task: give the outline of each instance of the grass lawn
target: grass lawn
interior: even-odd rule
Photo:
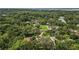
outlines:
[[[48,25],[40,25],[40,30],[48,30],[48,28],[49,30]]]

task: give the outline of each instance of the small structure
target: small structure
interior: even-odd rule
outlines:
[[[5,15],[7,14],[2,14],[3,17],[7,16]]]
[[[79,27],[79,24],[75,25],[78,27]]]
[[[58,20],[59,20],[66,24],[66,21],[63,19],[66,17],[60,16]]]
[[[56,40],[58,40],[54,37],[50,37],[50,38],[52,41],[54,45],[55,47],[56,45]]]
[[[29,42],[32,40],[32,37],[28,37],[24,38],[24,41]]]
[[[79,31],[71,29],[68,30],[73,33],[77,36],[79,37]]]

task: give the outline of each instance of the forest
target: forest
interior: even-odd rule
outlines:
[[[0,50],[79,50],[79,11],[77,10],[61,10],[45,9],[38,9],[40,8],[36,9],[12,9],[9,8],[5,9],[0,9]]]

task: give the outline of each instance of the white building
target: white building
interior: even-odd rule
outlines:
[[[66,21],[63,19],[66,17],[60,16],[58,20],[59,20],[66,24]]]
[[[75,25],[78,27],[79,27],[79,24]]]

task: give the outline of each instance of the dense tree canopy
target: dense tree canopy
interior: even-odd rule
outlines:
[[[78,27],[79,23],[79,11],[61,11],[57,10],[59,11],[51,10],[53,11],[45,10],[40,10],[24,9],[0,9],[0,49],[3,50],[29,50],[29,49],[32,50],[42,50],[40,49],[45,50],[64,50],[75,49],[79,49],[79,25]],[[67,23],[64,23],[65,22]]]

